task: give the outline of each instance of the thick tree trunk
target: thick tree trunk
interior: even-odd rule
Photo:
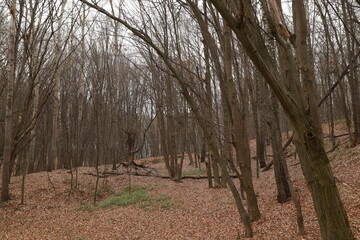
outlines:
[[[306,39],[307,35],[307,22],[304,3],[303,1],[293,0],[295,31],[297,37],[295,42],[297,58],[299,62],[302,80],[306,90],[306,95],[308,107],[309,122],[295,129],[297,134],[295,143],[299,154],[303,172],[307,181],[313,199],[319,222],[322,238],[327,240],[344,239],[354,239],[351,231],[345,210],[340,197],[323,144],[320,117],[318,112],[316,94],[314,70],[312,64]]]
[[[339,193],[330,167],[329,160],[325,152],[321,142],[318,137],[311,132],[309,132],[300,138],[298,132],[295,142],[301,162],[302,169],[308,185],[314,204],[320,227],[322,238],[327,240],[348,239],[355,239],[353,238],[344,207],[341,201]]]

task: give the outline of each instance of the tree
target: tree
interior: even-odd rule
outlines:
[[[325,150],[322,141],[321,127],[319,121],[315,95],[313,93],[314,76],[311,67],[311,60],[309,56],[307,41],[307,20],[303,1],[293,1],[296,41],[289,34],[287,39],[282,36],[276,26],[280,24],[287,35],[288,34],[285,23],[276,19],[268,19],[276,39],[286,51],[287,57],[287,61],[292,65],[290,71],[292,71],[292,85],[286,86],[284,80],[279,73],[274,62],[269,53],[260,34],[260,26],[257,24],[252,5],[250,1],[244,1],[239,4],[234,1],[228,1],[230,2],[210,0],[227,22],[236,35],[256,67],[261,72],[265,79],[276,95],[290,120],[297,135],[296,145],[301,158],[301,165],[311,193],[318,218],[323,239],[354,239],[349,224],[347,216],[339,195]],[[296,64],[291,52],[291,40],[295,46],[298,61],[305,92],[299,91],[300,82],[296,73]],[[267,3],[262,1],[264,5]]]
[[[17,4],[16,0],[12,0],[9,9],[10,16],[11,18],[10,22],[9,35],[8,46],[9,44],[8,53],[8,59],[7,82],[7,88],[6,92],[7,94],[6,101],[5,124],[5,131],[4,135],[5,139],[4,144],[3,159],[2,180],[1,201],[6,201],[10,199],[9,189],[10,177],[10,166],[11,160],[13,153],[13,114],[12,116],[13,108],[13,89],[15,80],[16,60],[16,4]]]
[[[195,100],[189,92],[189,90],[184,80],[182,72],[177,70],[170,60],[165,52],[153,42],[152,38],[146,33],[134,27],[122,19],[113,15],[104,9],[85,0],[80,0],[83,2],[101,12],[107,16],[119,22],[131,31],[135,35],[140,38],[154,50],[161,58],[173,76],[177,81],[181,89],[181,92],[189,105],[196,118],[200,120],[199,123],[202,129],[207,140],[214,159],[219,165],[222,171],[224,178],[229,186],[235,200],[237,208],[244,225],[245,229],[245,236],[250,238],[253,234],[252,229],[250,222],[250,219],[244,207],[239,193],[229,174],[226,163],[220,156],[216,147],[212,134],[214,131],[213,127],[207,125],[200,114],[200,111],[197,105]]]
[[[60,69],[56,69],[55,71],[54,82],[55,80],[53,91],[53,107],[52,132],[51,145],[47,163],[47,171],[51,171],[54,169],[54,165],[59,161],[60,161],[59,156],[59,145],[60,117],[59,115],[61,106],[60,97],[60,77],[61,73]],[[62,54],[61,48],[62,34],[61,30],[63,18],[64,13],[67,0],[63,0],[61,4],[61,9],[60,16],[58,22],[58,28],[55,45],[55,58],[60,61]]]

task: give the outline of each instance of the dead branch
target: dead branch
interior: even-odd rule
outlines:
[[[318,106],[319,108],[331,94],[334,90],[340,83],[342,80],[349,72],[350,67],[353,63],[359,56],[360,55],[360,51],[358,51],[358,52],[353,58],[350,62],[344,69],[340,75],[337,80],[329,90],[327,91],[318,104]]]
[[[332,137],[335,138],[339,138],[344,136],[348,136],[350,134],[348,133],[343,133],[345,134],[336,135]],[[331,138],[332,136],[328,135],[326,136],[323,137],[325,138]],[[353,133],[355,132],[351,133],[351,134],[355,134]]]
[[[99,178],[104,178],[112,176],[118,176],[125,175],[129,174],[135,176],[150,177],[154,177],[164,179],[173,179],[168,176],[164,176],[155,174],[149,174],[137,172],[130,172],[132,173],[124,172],[104,172],[99,174]],[[182,179],[191,179],[196,180],[205,179],[209,178],[205,175],[193,175],[189,176],[182,176]],[[93,172],[86,172],[85,175],[88,175],[97,177],[97,174]],[[237,178],[238,176],[234,174],[235,175],[230,175],[231,178]]]

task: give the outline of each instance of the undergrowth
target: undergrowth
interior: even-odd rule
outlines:
[[[164,195],[158,195],[150,192],[160,188],[162,185],[153,185],[143,186],[137,185],[129,186],[125,187],[122,191],[107,199],[103,201],[99,202],[93,206],[89,205],[85,205],[81,207],[82,210],[90,212],[111,207],[121,207],[131,205],[135,205],[142,208],[149,210],[170,210],[178,205],[179,202],[173,200],[170,196]]]
[[[205,169],[196,169],[192,170],[183,172],[183,176],[187,176],[196,175],[204,174],[206,173]]]

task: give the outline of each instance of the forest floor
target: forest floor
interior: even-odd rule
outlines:
[[[96,208],[92,207],[96,177],[87,173],[94,173],[94,168],[81,167],[79,171],[78,188],[70,191],[71,176],[68,170],[57,170],[48,174],[44,172],[26,175],[26,191],[25,205],[20,205],[21,177],[13,177],[11,185],[11,201],[0,204],[0,239],[70,239],[74,240],[107,239],[146,239],[150,240],[189,239],[229,240],[244,239],[244,231],[233,199],[228,189],[208,189],[207,180],[184,179],[181,183],[156,177],[130,176],[132,190],[145,195],[145,199],[137,199],[137,203],[124,206],[110,205],[106,208],[106,199],[114,199],[114,194],[124,193],[128,187],[130,178],[126,175],[114,175],[100,179],[98,199],[103,205]],[[253,223],[254,239],[304,239],[311,240],[320,239],[317,221],[308,191],[297,160],[289,157],[288,162],[292,177],[301,200],[305,219],[306,235],[298,237],[294,206],[291,201],[283,204],[277,203],[273,169],[260,173],[260,178],[253,178],[261,213],[261,219]],[[352,229],[356,239],[360,239],[360,146],[350,148],[344,144],[329,154],[332,167],[343,202],[347,211]],[[155,158],[137,161],[140,163],[145,163],[157,169],[158,173],[166,175],[163,162],[158,163]],[[196,170],[186,162],[183,171],[188,175],[204,175],[203,171]],[[335,139],[340,142],[346,142],[346,137]],[[254,144],[252,140],[252,154],[254,155]]]

